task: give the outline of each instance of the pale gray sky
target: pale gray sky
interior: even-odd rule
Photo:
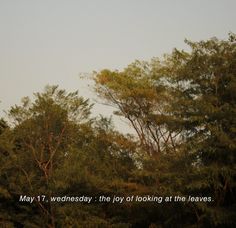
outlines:
[[[34,92],[41,91],[46,84],[56,84],[69,91],[78,89],[81,95],[87,97],[93,96],[86,86],[87,82],[81,80],[78,76],[80,72],[89,72],[100,70],[104,68],[121,69],[136,59],[147,60],[171,51],[173,47],[186,48],[183,39],[187,38],[196,41],[209,38],[215,36],[219,38],[226,38],[229,31],[236,32],[236,0],[92,0],[0,0],[0,110],[7,110],[10,106],[18,103],[23,96],[30,96]],[[106,107],[96,106],[94,113],[110,113]]]

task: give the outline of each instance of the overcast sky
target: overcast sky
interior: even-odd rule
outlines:
[[[33,92],[41,91],[48,84],[56,84],[69,91],[79,90],[81,95],[87,97],[93,97],[92,93],[88,90],[86,81],[82,81],[79,77],[79,73],[97,71],[104,68],[115,69],[121,69],[125,67],[136,59],[149,60],[153,57],[168,53],[175,47],[185,49],[184,39],[187,38],[196,41],[209,38],[215,36],[219,38],[227,38],[228,32],[236,32],[236,0],[92,0],[0,0],[0,110],[7,110],[11,106],[19,103],[23,96],[31,96]],[[106,107],[96,106],[94,111],[95,115],[100,112],[106,114],[110,113]]]

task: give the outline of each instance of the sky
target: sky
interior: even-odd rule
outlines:
[[[174,47],[181,49],[186,49],[185,38],[195,41],[207,39],[215,36],[221,39],[226,39],[229,32],[236,32],[236,0],[230,0],[97,0],[0,0],[0,116],[5,116],[3,110],[8,111],[11,105],[19,104],[22,97],[27,96],[32,97],[33,92],[41,92],[46,85],[58,85],[62,88],[71,91],[79,90],[79,94],[96,103],[96,96],[88,85],[92,83],[79,77],[80,73],[89,73],[107,68],[121,70],[135,60],[149,60],[153,57],[159,57],[166,53],[170,53]],[[103,114],[109,116],[112,112],[112,108],[95,103],[93,115]],[[125,131],[125,126],[120,120],[115,120],[118,128]]]

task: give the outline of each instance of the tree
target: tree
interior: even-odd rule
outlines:
[[[130,137],[126,137],[113,129],[111,120],[102,117],[93,119],[89,117],[91,106],[88,101],[78,96],[77,92],[69,93],[54,86],[46,86],[44,93],[35,93],[35,100],[31,102],[29,98],[22,98],[22,105],[12,107],[9,112],[10,127],[1,121],[0,150],[1,173],[0,178],[1,183],[0,196],[3,203],[0,208],[0,222],[6,226],[46,227],[69,226],[73,224],[79,226],[84,226],[88,224],[92,226],[102,226],[112,224],[109,214],[110,210],[109,205],[100,205],[92,203],[90,205],[66,203],[62,205],[58,203],[53,204],[50,200],[51,196],[78,196],[82,195],[91,196],[96,196],[100,194],[113,195],[115,188],[122,192],[135,167],[134,159],[135,146]],[[37,198],[30,204],[18,201],[21,195],[33,196]]]
[[[88,116],[90,112],[91,105],[88,104],[88,101],[78,96],[77,92],[67,93],[63,90],[59,90],[57,86],[47,86],[44,93],[35,93],[36,100],[33,103],[27,98],[22,99],[22,105],[12,107],[9,113],[10,118],[13,126],[8,134],[8,144],[12,145],[9,151],[9,157],[12,163],[12,171],[8,170],[6,175],[8,183],[19,183],[12,188],[10,185],[8,191],[12,193],[15,199],[22,194],[31,196],[46,195],[50,197],[53,193],[53,186],[55,182],[54,173],[59,169],[68,153],[76,142],[77,134],[80,125],[86,124],[89,121]],[[44,216],[43,224],[51,224],[54,228],[55,224],[54,209],[50,202],[47,204],[36,200],[37,205],[41,212]],[[8,175],[14,171],[15,169],[15,175]]]
[[[160,59],[156,58],[149,62],[135,62],[122,71],[103,70],[95,75],[97,93],[109,104],[117,108],[115,113],[128,119],[138,136],[124,135],[115,130],[111,120],[103,117],[91,118],[89,114],[92,106],[88,100],[78,96],[77,92],[69,93],[54,86],[48,86],[43,93],[36,93],[33,102],[28,98],[24,98],[21,105],[12,107],[9,113],[9,122],[0,120],[0,201],[0,224],[9,227],[86,227],[172,227],[179,223],[181,227],[197,226],[202,227],[235,227],[236,159],[236,94],[236,35],[230,34],[227,41],[214,38],[206,41],[195,42],[185,41],[191,47],[189,52],[174,49],[172,53]],[[19,202],[19,196],[23,194],[32,196],[45,195],[48,199],[52,196],[72,196],[87,195],[95,197],[100,195],[113,196],[147,195],[196,197],[193,202],[151,203],[126,202],[122,204],[100,203],[94,201],[88,205],[84,204],[54,204],[50,202],[36,200],[31,204]],[[198,197],[207,197],[206,202],[197,202]]]
[[[236,156],[236,134],[235,130],[236,124],[235,118],[236,114],[236,98],[235,94],[236,86],[236,36],[230,33],[228,41],[222,41],[215,38],[207,41],[202,41],[195,43],[186,41],[193,50],[190,54],[176,50],[168,58],[163,69],[170,82],[172,92],[176,98],[175,102],[172,106],[175,119],[180,120],[176,122],[176,126],[182,130],[182,137],[184,141],[183,149],[188,153],[192,164],[189,170],[194,180],[187,184],[186,192],[197,195],[207,194],[213,197],[214,202],[209,206],[196,205],[196,212],[198,219],[198,223],[210,226],[231,226],[235,225],[232,218],[235,216],[232,209],[236,206],[235,196],[235,180],[236,174],[235,170]],[[189,175],[186,175],[186,181]]]
[[[166,89],[162,83],[156,83],[154,77],[156,74],[156,69],[159,67],[160,63],[158,59],[153,59],[152,63],[137,61],[130,65],[123,71],[119,72],[117,71],[103,70],[100,72],[95,74],[96,90],[100,97],[106,100],[108,105],[111,105],[118,110],[114,114],[121,115],[130,121],[131,125],[138,135],[141,145],[149,156],[156,157],[162,152],[170,150],[172,151],[176,149],[176,139],[179,133],[171,129],[167,123],[170,119],[169,106],[170,96],[166,91]]]
[[[103,70],[95,75],[96,87],[99,95],[119,110],[118,114],[122,115],[129,120],[136,131],[142,145],[151,155],[159,154],[157,163],[150,170],[150,175],[158,176],[158,183],[174,194],[177,191],[184,195],[190,195],[200,196],[204,195],[211,196],[214,202],[189,204],[187,214],[191,213],[189,222],[204,226],[221,226],[230,227],[236,225],[233,221],[235,204],[235,163],[236,159],[235,155],[236,141],[235,128],[236,124],[235,120],[236,108],[235,104],[236,76],[236,38],[235,34],[230,34],[227,41],[215,38],[205,41],[195,42],[185,41],[191,47],[191,52],[181,51],[176,49],[169,55],[165,55],[163,59],[154,59],[150,62],[136,62],[128,66],[125,70],[120,72],[116,71]],[[151,158],[149,165],[153,163]]]

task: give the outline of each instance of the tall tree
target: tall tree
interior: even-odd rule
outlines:
[[[162,152],[170,149],[175,151],[176,143],[176,138],[179,133],[175,132],[166,125],[166,120],[167,122],[169,114],[168,107],[169,103],[168,102],[171,98],[169,94],[166,91],[165,87],[160,83],[156,83],[154,79],[155,71],[159,67],[160,63],[158,59],[153,59],[152,63],[137,61],[130,65],[123,71],[119,72],[117,71],[103,70],[95,75],[96,89],[100,97],[106,100],[108,105],[111,105],[118,110],[114,114],[121,115],[129,120],[131,125],[136,132],[140,140],[140,144],[145,150],[148,155],[156,157]]]
[[[59,90],[57,86],[46,86],[44,93],[35,93],[35,99],[32,103],[29,98],[22,99],[22,105],[12,107],[9,113],[9,117],[12,123],[12,127],[7,138],[9,145],[12,145],[9,150],[9,157],[12,163],[12,171],[8,170],[7,177],[8,183],[17,183],[17,185],[10,185],[9,190],[13,195],[14,199],[18,197],[18,201],[21,194],[32,196],[45,195],[49,197],[53,194],[53,187],[55,183],[54,172],[62,166],[63,161],[72,148],[76,143],[77,133],[80,125],[85,124],[89,121],[88,116],[90,112],[91,105],[88,104],[88,101],[78,96],[77,92],[67,93],[63,90]],[[35,201],[40,211],[45,215],[43,223],[55,227],[55,222],[54,209],[50,202],[46,203],[40,199]],[[15,175],[11,174],[15,171]]]
[[[151,155],[161,151],[163,156],[159,159],[168,165],[157,163],[160,167],[153,166],[153,172],[164,166],[163,175],[159,175],[159,182],[165,180],[168,186],[164,186],[171,192],[179,191],[183,194],[199,196],[206,195],[211,196],[214,202],[189,204],[192,208],[197,224],[207,226],[233,226],[234,209],[236,204],[234,195],[236,190],[235,185],[236,138],[235,131],[236,98],[235,94],[236,88],[236,38],[235,34],[230,34],[227,41],[215,38],[205,41],[195,42],[185,41],[190,47],[190,52],[174,49],[170,55],[166,55],[161,59],[154,59],[149,63],[136,62],[128,66],[125,70],[120,72],[116,71],[103,70],[95,75],[95,80],[97,84],[97,92],[111,104],[118,108],[120,114],[129,119],[146,151],[151,151]],[[172,178],[172,184],[169,183]]]
[[[236,205],[235,196],[235,180],[236,174],[235,170],[236,156],[236,133],[235,129],[236,125],[236,98],[235,94],[236,88],[236,36],[230,33],[228,41],[222,41],[215,38],[207,41],[193,42],[186,41],[193,50],[190,54],[176,50],[173,53],[168,59],[165,68],[166,75],[168,75],[172,91],[176,98],[173,107],[173,113],[176,120],[182,120],[176,122],[176,126],[182,129],[182,134],[185,143],[183,148],[192,158],[191,173],[195,180],[190,182],[185,190],[192,194],[198,195],[207,194],[212,196],[214,200],[210,207],[202,207],[202,205],[197,205],[196,212],[199,224],[215,226],[233,226],[233,209]],[[173,68],[175,73],[173,74],[168,74]]]
[[[48,86],[43,93],[35,93],[35,100],[31,101],[27,98],[22,99],[22,105],[12,107],[9,113],[10,120],[9,127],[1,121],[0,152],[1,173],[0,178],[0,198],[2,202],[0,209],[0,224],[7,226],[44,227],[73,226],[107,226],[112,224],[109,205],[92,203],[88,205],[81,203],[54,203],[50,201],[51,196],[96,196],[100,194],[113,195],[115,189],[121,193],[127,190],[128,180],[132,175],[132,171],[136,168],[134,160],[135,146],[130,137],[126,137],[113,129],[111,120],[102,117],[93,119],[89,117],[91,106],[88,101],[78,96],[77,92],[69,93],[54,86]],[[32,204],[19,201],[21,195],[36,197]]]

